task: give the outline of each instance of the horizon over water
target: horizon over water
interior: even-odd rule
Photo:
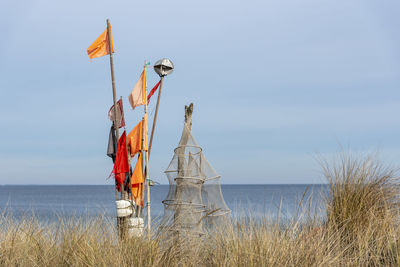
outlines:
[[[0,184],[0,186],[113,186],[110,184],[32,184],[15,184],[9,183],[7,184]],[[221,181],[221,185],[326,185],[330,183],[222,183]],[[156,186],[163,185],[170,185],[167,183],[160,183]]]
[[[34,215],[41,221],[53,221],[61,218],[65,219],[72,218],[89,218],[101,215],[112,218],[116,216],[115,202],[116,198],[114,185],[0,185],[0,213],[9,214],[17,218]],[[279,213],[281,217],[289,219],[308,205],[304,205],[310,200],[312,211],[319,215],[323,214],[323,198],[326,194],[327,184],[222,184],[221,189],[226,203],[231,210],[234,217],[250,216],[257,219],[265,217],[276,218]],[[151,188],[151,205],[152,217],[156,221],[163,216],[163,205],[161,201],[167,196],[169,185],[156,185]],[[299,204],[304,195],[304,200],[301,208]]]

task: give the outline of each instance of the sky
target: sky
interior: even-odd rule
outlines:
[[[105,57],[89,60],[85,49],[106,29],[106,18],[111,20],[115,49],[115,71],[117,95],[123,97],[128,132],[132,129],[143,115],[143,108],[130,110],[127,97],[140,75],[145,59],[151,63],[165,57],[175,63],[175,71],[165,78],[150,164],[150,178],[164,184],[168,182],[164,172],[179,141],[184,121],[184,106],[194,102],[193,133],[208,160],[222,177],[222,183],[281,184],[325,183],[316,157],[334,158],[343,148],[360,153],[379,151],[379,158],[386,164],[400,166],[400,36],[398,32],[400,25],[400,2],[393,0],[380,1],[364,0],[316,0],[182,1],[93,1],[7,0],[0,3],[1,40],[0,45],[0,184],[113,184],[108,178],[113,166],[111,159],[105,155],[111,123],[106,116],[112,102],[112,93],[109,58]],[[150,88],[158,82],[158,76],[150,69],[148,79]],[[149,107],[150,115],[154,116],[154,99]]]

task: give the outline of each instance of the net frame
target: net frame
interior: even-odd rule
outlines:
[[[201,235],[206,230],[215,226],[229,217],[231,211],[226,204],[222,194],[220,180],[221,176],[217,173],[205,157],[202,149],[194,138],[188,125],[185,123],[180,141],[178,145],[174,150],[174,155],[165,172],[169,182],[169,190],[167,196],[162,202],[164,206],[164,215],[161,222],[161,228],[169,230],[176,233],[185,234],[189,233]]]

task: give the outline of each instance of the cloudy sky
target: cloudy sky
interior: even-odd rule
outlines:
[[[183,124],[184,104],[194,103],[193,133],[209,161],[221,175],[223,183],[319,183],[323,181],[315,156],[319,154],[330,158],[343,147],[360,152],[379,150],[380,158],[388,164],[400,165],[400,34],[399,2],[395,0],[377,1],[362,0],[338,1],[319,0],[179,1],[35,1],[6,1],[0,3],[1,40],[0,45],[0,113],[0,184],[113,184],[107,178],[112,168],[112,161],[105,155],[110,124],[106,114],[112,103],[112,95],[108,57],[89,60],[85,50],[106,27],[105,20],[109,18],[113,27],[117,94],[124,98],[128,131],[132,129],[142,115],[142,109],[129,111],[127,97],[139,76],[145,59],[152,63],[165,56],[175,63],[175,72],[165,80],[151,162],[151,177],[162,183],[168,182],[164,174],[179,139]],[[149,87],[157,82],[156,74],[149,70]],[[154,115],[154,100],[149,109]]]

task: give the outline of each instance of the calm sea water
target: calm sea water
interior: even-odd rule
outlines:
[[[115,191],[113,186],[78,185],[64,186],[33,186],[0,186],[0,210],[13,215],[18,218],[34,214],[42,221],[56,220],[59,218],[82,217],[86,218],[103,214],[110,217],[114,217],[116,213],[115,206]],[[265,216],[275,218],[280,210],[280,215],[290,219],[297,211],[309,205],[307,200],[311,200],[311,209],[323,215],[323,199],[326,194],[326,185],[222,185],[223,196],[228,206],[232,211],[232,216],[243,216],[250,215],[257,218]],[[151,193],[152,218],[160,218],[163,214],[163,205],[161,201],[166,197],[168,190],[168,185],[152,186]],[[300,207],[301,198],[305,200]]]

